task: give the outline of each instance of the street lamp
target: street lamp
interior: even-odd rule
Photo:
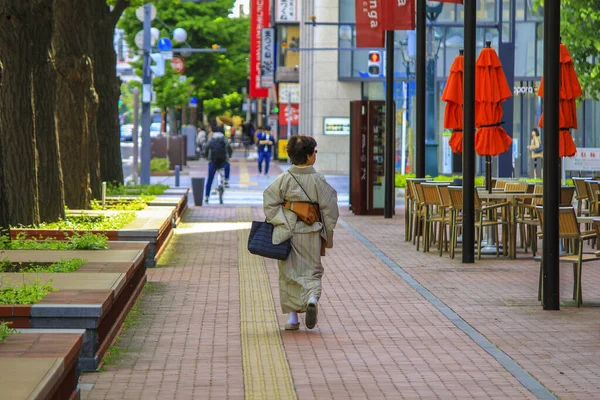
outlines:
[[[435,84],[437,61],[441,43],[440,37],[435,31],[433,26],[429,26],[428,31],[426,70],[426,120],[425,161],[426,159],[425,171],[427,175],[435,176],[438,175],[438,145],[436,132],[435,109]],[[430,22],[434,23],[442,11],[443,7],[443,3],[438,1],[426,1],[426,17]]]

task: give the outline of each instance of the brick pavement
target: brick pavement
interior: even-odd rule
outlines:
[[[578,399],[599,398],[600,384],[596,376],[600,370],[600,311],[600,270],[592,264],[584,265],[582,281],[584,304],[581,308],[574,307],[571,298],[573,287],[573,274],[570,264],[561,264],[561,297],[563,302],[562,311],[543,311],[537,298],[539,263],[534,261],[531,254],[519,253],[517,260],[487,256],[471,265],[460,264],[460,253],[455,260],[450,260],[446,254],[441,259],[433,248],[429,254],[417,253],[412,245],[404,241],[404,225],[403,214],[387,221],[376,217],[355,217],[345,210],[343,218],[477,330],[561,398]]]
[[[122,335],[121,345],[124,349],[122,360],[113,365],[106,366],[104,372],[83,375],[82,383],[93,385],[92,390],[82,392],[82,398],[95,399],[217,399],[244,398],[242,362],[239,324],[240,312],[237,252],[237,231],[229,225],[224,231],[219,222],[235,221],[235,208],[204,208],[188,211],[189,220],[207,220],[202,225],[202,230],[194,230],[201,224],[183,223],[159,267],[147,271],[152,290],[146,290],[140,305],[141,321]]]
[[[268,346],[274,355],[261,365],[286,365],[277,355],[285,353],[298,399],[458,398],[535,398],[529,391],[499,363],[414,290],[350,232],[341,227],[336,230],[336,246],[325,258],[324,288],[317,329],[292,332],[281,331],[281,343],[264,333],[243,333],[259,346]],[[154,399],[253,398],[243,378],[256,371],[243,348],[242,329],[249,320],[240,321],[240,290],[244,291],[246,261],[239,262],[238,246],[243,249],[245,222],[264,218],[259,207],[202,207],[189,210],[159,268],[148,271],[151,288],[141,300],[142,320],[122,335],[121,347],[126,348],[121,361],[96,374],[86,374],[81,381],[93,387],[82,396],[91,399]],[[488,258],[468,267],[434,253],[417,253],[411,244],[404,242],[402,213],[390,221],[379,217],[356,217],[342,209],[343,219],[368,239],[464,319],[561,398],[597,398],[599,364],[599,308],[570,306],[559,312],[543,312],[536,302],[538,264],[525,259],[512,260]],[[264,300],[253,305],[267,313],[254,319],[267,328],[269,315],[276,315],[281,329],[287,316],[280,314],[275,261],[267,260],[256,268],[266,268],[268,275],[256,273],[255,284]],[[600,298],[600,275],[591,265],[584,270],[584,301]],[[563,294],[572,291],[570,268],[562,268]]]

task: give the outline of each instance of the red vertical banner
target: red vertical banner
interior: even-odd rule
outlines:
[[[416,17],[415,0],[393,0],[384,2],[383,17],[383,30],[414,30],[416,26]]]
[[[384,0],[355,0],[356,26],[356,46],[360,48],[377,48],[384,47],[384,41],[383,10],[383,4]]]
[[[249,94],[251,98],[268,98],[268,89],[260,87],[261,59],[261,42],[262,28],[270,27],[269,0],[251,0],[250,9],[250,22],[251,26],[250,39],[250,89]]]

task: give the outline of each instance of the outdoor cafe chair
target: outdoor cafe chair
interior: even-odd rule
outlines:
[[[453,260],[455,255],[455,250],[457,246],[457,239],[462,228],[463,195],[462,187],[453,186],[449,186],[448,191],[450,203],[450,256]]]
[[[443,242],[444,246],[440,245],[439,247],[439,254],[441,258],[445,247],[445,251],[448,251],[449,243],[448,236],[446,236],[446,225],[448,225],[450,233],[452,228],[451,223],[452,205],[449,190],[449,186],[445,185],[437,185],[438,190],[440,198],[441,204],[445,211],[447,210],[449,215],[442,223],[441,229],[444,234],[439,236],[439,240],[440,244]]]
[[[507,244],[507,233],[509,229],[509,225],[507,208],[509,207],[510,203],[506,202],[491,202],[487,204],[483,204],[479,196],[478,191],[474,191],[474,196],[475,220],[477,232],[478,259],[481,259],[482,247],[483,229],[489,227],[493,228],[491,234],[494,234],[496,239],[496,256],[499,257],[499,227],[502,227],[503,253],[506,254]]]
[[[582,287],[581,283],[582,267],[583,263],[600,260],[600,252],[592,253],[583,253],[583,241],[597,237],[597,232],[589,233],[581,233],[575,210],[572,206],[559,208],[559,238],[565,241],[573,242],[571,249],[573,250],[571,254],[564,255],[559,257],[559,261],[573,264],[574,279],[573,298],[579,308],[582,303]],[[543,272],[542,259],[540,263],[538,301],[543,297],[543,281],[542,276]],[[537,206],[538,217],[541,227],[543,227],[543,206]]]
[[[600,189],[600,181],[594,180],[586,180],[585,182],[587,189],[588,194],[589,214],[591,216],[598,216],[598,192]]]
[[[573,177],[572,180],[573,180],[576,192],[575,199],[577,203],[577,216],[589,215],[589,196],[585,180],[591,180],[591,177],[583,178]]]
[[[417,198],[415,192],[414,194],[415,188],[412,182],[424,182],[428,180],[424,178],[407,178],[406,181],[407,183],[405,191],[405,241],[412,241],[413,220],[413,216],[417,207]]]
[[[414,200],[415,204],[413,212],[413,221],[412,223],[413,227],[412,238],[413,244],[416,244],[417,251],[419,251],[420,243],[420,239],[423,234],[423,227],[425,212],[425,204],[423,190],[421,186],[422,182],[418,181],[411,181],[410,183],[413,187],[412,192],[414,196]]]
[[[425,205],[424,222],[424,240],[423,251],[428,253],[431,243],[435,242],[436,234],[436,225],[439,230],[439,234],[438,247],[441,248],[444,234],[443,233],[446,222],[446,213],[447,207],[442,204],[442,202],[438,187],[440,185],[433,183],[422,183],[421,187],[423,191]]]
[[[521,182],[507,182],[504,188],[505,193],[506,192],[520,192],[524,193],[527,191],[528,185],[527,183]]]
[[[534,258],[537,252],[537,230],[539,223],[536,207],[542,205],[543,199],[542,197],[534,197],[529,199],[518,205],[518,209],[517,213],[516,222],[520,226],[521,242],[521,247],[525,248],[526,253],[531,246]],[[533,194],[543,194],[543,187],[540,183],[533,186]]]
[[[505,187],[507,183],[507,181],[503,180],[496,180],[494,188],[496,189],[500,189],[504,190]]]

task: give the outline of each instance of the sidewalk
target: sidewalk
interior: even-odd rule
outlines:
[[[411,244],[404,241],[403,209],[391,221],[378,217],[355,217],[341,206],[342,220],[336,231],[336,245],[324,259],[323,296],[320,303],[319,322],[315,330],[282,331],[287,316],[280,313],[276,262],[249,255],[245,249],[250,221],[264,219],[261,207],[242,206],[192,207],[185,217],[158,268],[148,271],[150,283],[140,303],[141,320],[122,334],[120,360],[105,366],[105,372],[83,375],[82,397],[89,399],[277,399],[281,398],[320,399],[446,398],[507,399],[545,398],[594,399],[600,391],[600,307],[600,271],[593,265],[584,266],[584,307],[564,306],[561,312],[543,312],[537,301],[538,264],[529,258],[510,259],[487,257],[471,266],[431,253],[416,252]],[[572,294],[572,270],[561,267],[561,292],[565,300]]]

